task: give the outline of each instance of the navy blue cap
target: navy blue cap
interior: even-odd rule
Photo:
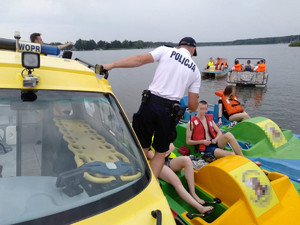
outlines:
[[[196,41],[191,37],[183,37],[185,38],[181,39],[181,41],[180,41],[178,46],[184,45],[196,47]],[[197,52],[195,48],[195,51],[193,55],[193,56],[197,56]]]

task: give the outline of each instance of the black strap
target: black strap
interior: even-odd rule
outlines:
[[[231,99],[228,100],[235,101],[236,103],[237,104],[232,104],[233,107],[236,106],[240,105],[240,102],[238,100],[234,99],[229,98]]]

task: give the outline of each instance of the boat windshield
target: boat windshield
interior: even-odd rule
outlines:
[[[110,94],[68,91],[56,91],[40,90],[36,92],[7,89],[0,89],[0,218],[0,224],[26,223],[31,224],[42,224],[46,221],[56,224],[66,224],[86,218],[112,208],[126,201],[141,192],[149,182],[150,172],[141,150],[126,118],[114,97]]]

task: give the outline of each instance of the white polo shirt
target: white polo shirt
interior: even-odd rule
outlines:
[[[184,95],[186,89],[188,89],[188,92],[195,93],[199,93],[201,83],[201,79],[200,72],[197,66],[193,60],[188,50],[184,48],[180,48],[180,49],[161,46],[150,52],[154,60],[159,62],[153,79],[148,89],[154,94],[167,99],[179,101]]]

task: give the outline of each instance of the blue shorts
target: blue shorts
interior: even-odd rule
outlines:
[[[206,146],[206,150],[204,151],[205,153],[209,152],[213,154],[214,154],[215,149],[219,147],[218,146],[217,144],[211,144],[208,146]]]

